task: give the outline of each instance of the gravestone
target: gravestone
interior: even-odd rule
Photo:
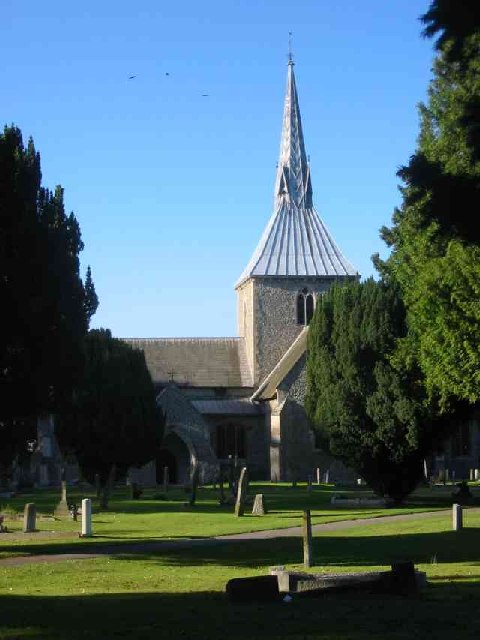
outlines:
[[[235,494],[234,469],[234,463],[233,456],[229,454],[228,459],[228,466],[229,464],[228,473],[229,471],[228,477],[229,489],[233,497]]]
[[[219,480],[219,505],[221,506],[225,504],[224,485],[224,478],[223,471],[224,470],[220,469]]]
[[[303,515],[303,540],[304,560],[304,564],[305,568],[309,568],[313,565],[312,550],[312,538],[311,515],[310,510],[304,510]]]
[[[242,578],[236,578],[229,580],[226,586],[226,592],[229,599],[233,602],[261,602],[276,601],[280,600],[280,594],[278,586],[278,580],[276,575],[270,575],[266,576],[258,576]]]
[[[462,530],[463,526],[463,512],[461,504],[452,504],[452,526],[454,531]]]
[[[253,506],[252,511],[252,515],[257,515],[262,516],[266,514],[267,512],[267,508],[265,502],[264,495],[262,494],[256,494],[255,497]]]
[[[61,482],[61,498],[54,511],[55,517],[63,517],[69,515],[69,509],[67,499],[67,482],[63,479]]]
[[[327,470],[325,474],[325,483],[328,484],[329,484],[329,470]]]
[[[239,480],[238,484],[237,497],[235,507],[235,516],[239,517],[244,515],[245,500],[246,500],[248,488],[248,472],[246,467],[243,467],[241,471]]]
[[[96,494],[97,499],[101,498],[100,497],[101,489],[100,477],[98,473],[96,473],[94,477]]]
[[[474,480],[477,481],[480,479],[480,470],[478,469],[474,469]]]
[[[191,490],[189,502],[189,506],[195,506],[196,496],[198,488],[199,480],[199,466],[196,462],[193,466],[191,477]]]
[[[168,466],[164,466],[163,471],[163,490],[166,495],[168,493],[169,483],[169,470]]]
[[[317,485],[320,485],[321,481],[321,471],[319,467],[317,467],[316,472],[316,477]]]
[[[93,534],[92,529],[92,515],[91,500],[87,498],[82,500],[82,520],[81,537],[92,537]]]
[[[27,503],[25,506],[24,511],[23,532],[26,533],[34,532],[36,529],[36,507],[34,503]]]

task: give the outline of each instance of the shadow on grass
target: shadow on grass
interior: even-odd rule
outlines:
[[[286,638],[293,640],[368,640],[432,638],[439,640],[455,638],[476,639],[480,632],[480,615],[476,604],[480,596],[480,585],[459,581],[452,585],[440,584],[430,587],[421,596],[410,598],[377,595],[369,596],[358,594],[326,595],[316,600],[295,599],[288,605],[282,602],[266,604],[231,604],[224,594],[216,591],[107,594],[80,596],[0,596],[0,638],[85,639],[127,638],[131,640],[150,640],[154,638],[183,638],[221,640],[228,638],[252,640]],[[189,588],[184,583],[172,588]]]
[[[416,564],[464,562],[469,563],[480,563],[479,528],[472,528],[457,532],[452,531],[433,533],[426,533],[383,536],[350,536],[334,535],[315,537],[313,543],[313,556],[315,564],[318,568],[332,566],[344,567],[389,565],[396,561],[411,560]],[[255,567],[282,564],[300,564],[303,558],[302,542],[300,538],[285,537],[266,540],[223,541],[217,544],[206,545],[200,544],[168,549],[144,548],[135,553],[118,550],[116,556],[123,558],[144,560],[147,558],[162,565],[185,566],[208,564],[257,568]]]
[[[97,553],[101,555],[109,555],[121,560],[138,561],[151,561],[153,565],[185,567],[203,565],[215,565],[246,568],[283,564],[300,564],[302,560],[302,541],[300,537],[282,537],[266,540],[216,540],[197,538],[189,540],[162,540],[147,542],[140,540],[134,541],[130,539],[124,544],[113,544],[108,540],[100,541],[85,545],[39,546],[16,546],[15,551],[20,554]],[[480,528],[469,528],[459,532],[447,531],[443,532],[377,536],[351,536],[342,534],[313,537],[313,559],[318,568],[324,567],[387,566],[397,561],[411,560],[417,564],[462,562],[471,564],[480,562]]]

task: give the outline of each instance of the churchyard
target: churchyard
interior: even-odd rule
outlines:
[[[452,486],[421,489],[413,494],[405,507],[397,509],[331,504],[331,496],[367,497],[366,488],[342,488],[315,484],[309,493],[305,484],[296,486],[251,483],[249,497],[262,492],[269,510],[267,516],[251,516],[251,501],[247,501],[244,517],[235,517],[233,505],[218,507],[218,489],[200,487],[195,507],[188,506],[182,489],[170,489],[166,498],[157,492],[148,490],[137,500],[128,499],[126,488],[116,488],[108,511],[99,512],[94,494],[83,489],[68,490],[68,502],[91,496],[93,503],[93,538],[79,538],[80,524],[67,517],[53,520],[52,513],[60,497],[58,491],[36,491],[0,501],[9,533],[0,535],[0,639],[20,638],[236,638],[353,639],[374,638],[474,638],[480,631],[480,616],[476,605],[480,590],[480,562],[478,548],[480,513],[475,507],[464,509],[464,530],[452,531],[451,504]],[[313,572],[334,573],[388,569],[391,563],[411,559],[417,568],[427,573],[428,585],[423,592],[408,597],[383,594],[343,593],[271,603],[231,603],[225,595],[225,584],[233,578],[268,574],[272,565],[301,568],[303,557],[301,536],[282,536],[282,529],[302,524],[302,509],[310,508],[313,525],[369,518],[372,523],[315,532],[313,540]],[[204,544],[204,539],[213,536],[278,528],[277,536],[266,540],[246,539]],[[14,557],[66,553],[99,553],[92,559],[11,563]],[[38,512],[36,533],[22,534],[24,503],[35,502]],[[191,542],[159,549],[159,541],[191,538]],[[378,518],[411,513],[413,519],[383,520]]]

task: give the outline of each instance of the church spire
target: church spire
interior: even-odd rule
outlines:
[[[274,210],[254,253],[236,285],[238,287],[251,277],[350,277],[358,275],[356,270],[343,255],[318,215],[313,205],[309,163],[306,156],[294,70],[294,64],[290,49],[287,73],[287,80],[279,160],[275,185]]]
[[[281,206],[283,199],[299,207],[312,207],[312,194],[309,168],[306,155],[294,71],[294,63],[290,49],[287,76],[287,80],[280,151],[275,190],[275,206]]]

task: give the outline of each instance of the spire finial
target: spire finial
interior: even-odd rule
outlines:
[[[292,40],[293,32],[289,31],[289,40],[288,59],[288,64],[290,65],[294,64],[293,60],[292,45]]]

